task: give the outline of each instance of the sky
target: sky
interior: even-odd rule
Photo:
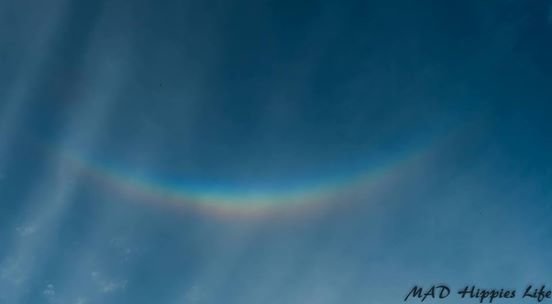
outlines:
[[[0,303],[86,304],[90,303],[247,304],[401,303],[412,287],[445,283],[454,291],[468,285],[489,288],[522,289],[529,284],[552,286],[552,157],[552,105],[552,2],[543,0],[391,1],[145,0],[50,1],[6,0],[0,2]]]

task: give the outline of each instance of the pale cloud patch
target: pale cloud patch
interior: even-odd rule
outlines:
[[[199,302],[201,298],[201,292],[199,287],[197,286],[192,286],[188,291],[185,296],[186,301],[184,302],[186,303],[190,303],[192,304],[199,303]]]
[[[51,298],[55,296],[56,294],[55,289],[53,284],[48,284],[44,290],[43,291],[43,295],[48,298]]]
[[[103,293],[111,293],[126,289],[127,282],[126,280],[122,280],[120,281],[106,281],[101,283],[100,290]]]
[[[37,227],[38,226],[30,224],[32,225],[28,225],[20,226],[16,228],[16,232],[22,237],[25,237],[33,234],[37,231]]]
[[[120,291],[125,290],[128,282],[127,280],[121,280],[108,278],[104,276],[100,273],[96,271],[92,271],[90,275],[94,283],[98,288],[99,292],[104,293],[112,293]]]
[[[8,258],[6,262],[1,266],[0,271],[0,279],[10,282],[15,285],[18,286],[25,282],[27,278],[26,272],[23,268],[20,259]]]
[[[84,298],[80,297],[76,299],[75,304],[87,304],[88,302],[86,298]]]

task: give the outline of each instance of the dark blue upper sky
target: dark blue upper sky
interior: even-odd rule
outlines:
[[[25,0],[0,2],[0,303],[368,303],[398,303],[412,286],[446,282],[455,287],[473,283],[487,287],[522,288],[527,283],[550,283],[551,210],[552,58],[552,5],[551,1],[422,1],[155,1],[151,0],[73,1],[55,0],[41,3]],[[216,192],[223,201],[230,196],[245,211],[257,203],[243,198],[250,192],[265,192],[270,197],[299,189],[310,195],[309,186],[324,190],[321,196],[308,202],[325,206],[264,217],[211,214],[189,206],[189,198],[167,202],[167,190],[202,196]],[[351,189],[359,172],[373,176]],[[346,187],[327,190],[336,180]],[[273,205],[286,204],[285,199],[274,199]]]

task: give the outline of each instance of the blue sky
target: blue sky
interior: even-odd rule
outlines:
[[[472,283],[485,288],[523,288],[528,284],[551,284],[551,177],[552,5],[550,1],[302,1],[72,1],[56,0],[40,3],[24,0],[0,2],[0,303],[241,303],[400,303],[413,285],[448,284],[455,290]]]

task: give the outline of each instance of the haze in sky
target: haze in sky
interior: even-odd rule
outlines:
[[[49,1],[5,0],[0,3],[0,303],[267,304],[400,303],[414,285],[448,284],[452,291],[473,284],[483,288],[523,288],[528,284],[552,284],[552,187],[552,105],[552,1],[436,1],[228,1],[206,0],[163,1],[145,0]]]

